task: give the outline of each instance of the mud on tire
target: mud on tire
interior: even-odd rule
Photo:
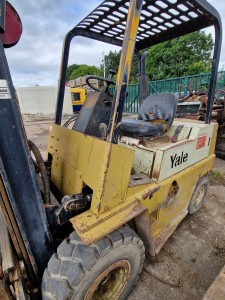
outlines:
[[[64,240],[57,249],[57,253],[52,256],[44,273],[42,283],[42,291],[43,299],[55,299],[60,300],[71,299],[75,300],[92,299],[126,299],[138,281],[144,263],[145,251],[143,243],[137,235],[129,226],[125,225],[93,244],[85,246],[75,232],[70,235],[68,239]]]

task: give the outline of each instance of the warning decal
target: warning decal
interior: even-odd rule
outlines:
[[[0,80],[0,99],[11,99],[11,96],[9,90],[8,85],[6,80]]]
[[[197,141],[196,148],[197,149],[195,150],[200,149],[204,147],[205,147],[206,142],[207,138],[207,134],[201,134],[203,135],[199,135]]]

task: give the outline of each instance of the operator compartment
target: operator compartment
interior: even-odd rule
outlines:
[[[159,182],[179,172],[205,158],[214,151],[215,141],[212,139],[214,127],[217,128],[217,123],[206,124],[200,121],[195,121],[187,119],[174,119],[174,112],[176,108],[176,100],[172,96],[165,93],[151,96],[146,99],[140,108],[136,120],[133,116],[123,119],[121,126],[121,133],[119,143],[124,146],[133,149],[135,152],[130,182],[130,186],[147,183],[150,179]],[[153,106],[155,110],[150,112],[147,108],[146,101],[150,102],[153,96],[157,99],[158,103],[155,102]],[[165,101],[169,97],[173,106],[168,106]],[[143,113],[143,105],[145,109],[145,113]],[[163,98],[163,102],[159,101]]]

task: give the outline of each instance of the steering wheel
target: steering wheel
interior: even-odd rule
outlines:
[[[86,82],[89,87],[94,90],[98,92],[100,92],[100,89],[92,85],[89,81],[91,79],[95,79],[99,80],[104,81],[107,83],[107,88],[108,88],[110,84],[114,84],[115,86],[115,82],[112,78],[114,77],[112,76],[116,74],[116,73],[113,69],[109,70],[109,74],[110,73],[108,78],[106,78],[99,76],[95,75],[91,75],[86,77]]]

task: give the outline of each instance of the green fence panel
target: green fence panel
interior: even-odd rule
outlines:
[[[202,73],[202,74],[172,78],[163,80],[153,81],[149,81],[149,96],[156,93],[160,93],[169,92],[176,93],[179,95],[187,95],[188,91],[188,88],[193,91],[207,90],[209,86],[210,78],[210,73]],[[131,84],[128,88],[128,95],[126,100],[125,105],[124,111],[130,113],[137,113],[139,105],[139,84]],[[225,88],[225,71],[218,72],[216,89],[221,89]]]
[[[136,113],[138,111],[139,103],[139,84],[131,84],[130,86],[129,84],[127,96],[124,109],[125,112],[134,113]]]

